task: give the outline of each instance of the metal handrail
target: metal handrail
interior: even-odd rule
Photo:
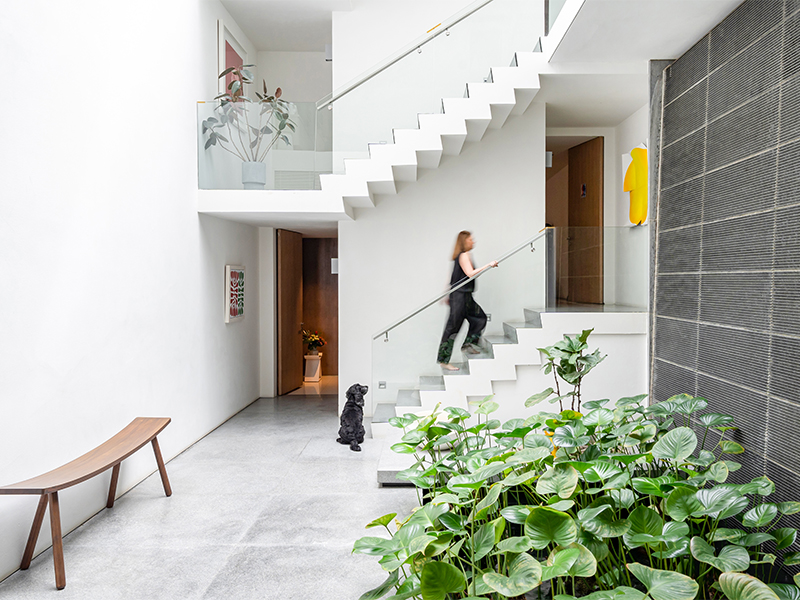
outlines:
[[[443,33],[448,32],[449,29],[495,0],[477,0],[471,4],[431,29],[422,36],[407,46],[341,87],[316,102],[317,110],[324,108],[357,88],[415,51],[419,50],[424,45]]]
[[[390,331],[409,320],[421,312],[457,290],[463,287],[471,281],[475,280],[489,269],[485,269],[470,277],[465,279],[434,298],[400,319],[399,319],[373,336],[373,340],[377,339],[382,336],[387,336]],[[546,227],[530,239],[520,244],[500,257],[495,261],[499,264],[545,236],[548,229],[553,229],[550,227]]]

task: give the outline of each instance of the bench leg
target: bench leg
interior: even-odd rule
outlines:
[[[23,555],[20,569],[25,570],[29,568],[31,562],[42,524],[48,501],[48,495],[42,494],[39,501],[27,543]]]
[[[111,509],[114,505],[117,485],[119,476],[120,468],[120,463],[113,466],[111,480],[107,502],[107,508]]]
[[[56,585],[57,589],[63,589],[66,585],[66,580],[63,549],[58,493],[54,492],[49,495],[49,501],[53,554]]]
[[[153,438],[152,443],[162,482],[167,497],[172,496],[172,491],[163,459],[160,450],[157,438]]]

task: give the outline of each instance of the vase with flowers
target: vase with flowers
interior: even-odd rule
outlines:
[[[303,339],[303,343],[307,345],[309,354],[318,354],[319,348],[325,345],[326,341],[320,336],[318,332],[314,332],[304,329],[301,332]]]

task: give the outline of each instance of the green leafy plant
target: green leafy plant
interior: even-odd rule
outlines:
[[[392,450],[413,456],[414,464],[397,476],[415,484],[421,505],[404,519],[389,513],[367,525],[384,528],[387,537],[365,537],[357,541],[352,551],[375,556],[389,576],[383,585],[362,595],[361,599],[421,600],[534,598],[607,600],[689,600],[696,597],[733,600],[800,598],[800,586],[774,582],[779,567],[800,564],[798,553],[788,551],[796,539],[797,531],[781,522],[786,516],[800,512],[800,503],[769,501],[776,488],[766,476],[742,484],[728,483],[729,474],[741,468],[731,457],[744,449],[725,435],[736,429],[729,414],[706,413],[706,400],[681,394],[647,407],[643,396],[582,402],[583,413],[568,408],[557,413],[542,412],[502,423],[490,416],[499,407],[491,396],[473,404],[473,411],[450,407],[422,416],[407,414],[390,421],[404,433]],[[675,426],[675,418],[683,419],[683,426]]]
[[[545,358],[543,369],[546,374],[553,374],[555,388],[549,388],[527,400],[525,405],[529,407],[548,398],[551,403],[559,402],[559,410],[563,410],[563,400],[570,400],[570,410],[581,410],[581,383],[584,377],[595,367],[605,359],[605,355],[601,355],[599,349],[589,354],[587,340],[593,330],[589,329],[576,336],[565,335],[564,339],[551,346],[538,349]],[[570,385],[572,390],[566,390]]]
[[[292,144],[284,131],[295,131],[296,125],[290,117],[291,103],[281,99],[282,90],[278,87],[273,94],[268,93],[266,84],[263,80],[263,93],[256,92],[257,100],[252,100],[244,94],[244,85],[253,83],[253,74],[249,69],[253,64],[227,68],[219,76],[220,80],[230,74],[231,80],[224,93],[214,98],[219,102],[214,111],[214,116],[209,117],[202,122],[202,133],[207,136],[205,147],[206,151],[213,146],[217,146],[246,162],[262,162],[279,140],[288,145]]]

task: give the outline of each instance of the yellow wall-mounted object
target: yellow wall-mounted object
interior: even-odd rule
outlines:
[[[625,174],[623,187],[623,191],[630,192],[630,211],[629,216],[631,223],[638,225],[644,223],[647,218],[648,196],[648,178],[647,149],[636,147],[630,153],[632,160]]]

